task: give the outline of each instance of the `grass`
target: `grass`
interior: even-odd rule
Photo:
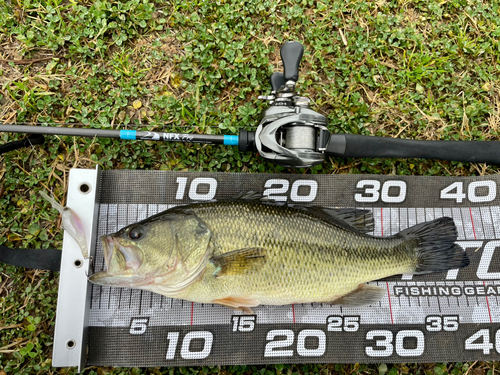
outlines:
[[[312,100],[314,109],[328,116],[331,131],[416,139],[465,140],[498,140],[500,125],[500,29],[500,3],[474,0],[384,0],[376,1],[282,0],[166,0],[99,0],[0,0],[0,123],[71,123],[100,128],[139,128],[219,134],[236,134],[239,127],[255,128],[264,105],[256,97],[269,92],[268,76],[280,67],[279,48],[285,40],[299,40],[305,47],[299,83],[300,91]],[[40,190],[51,190],[60,201],[64,201],[69,168],[88,167],[174,170],[307,173],[358,173],[471,176],[498,173],[498,166],[447,161],[404,159],[333,159],[313,169],[290,170],[270,164],[252,154],[241,154],[234,148],[225,146],[157,144],[52,136],[44,146],[13,152],[0,158],[0,244],[12,247],[38,248],[61,247],[62,235],[57,214],[36,194]],[[60,372],[50,367],[58,278],[57,274],[0,265],[0,375]],[[240,366],[167,369],[129,369],[89,368],[85,374],[249,373],[298,375],[303,374],[494,374],[494,363],[481,362],[448,364],[300,365]],[[0,134],[2,143],[23,137],[19,135]],[[75,373],[73,368],[59,373]]]

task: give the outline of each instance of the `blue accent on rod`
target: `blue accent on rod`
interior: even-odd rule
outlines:
[[[120,137],[121,139],[130,140],[136,140],[136,130],[120,130]]]
[[[238,136],[232,135],[224,135],[224,145],[238,145]]]

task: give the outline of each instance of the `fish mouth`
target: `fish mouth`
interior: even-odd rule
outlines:
[[[111,235],[106,235],[101,237],[101,241],[103,246],[104,263],[105,263],[107,273],[115,275],[118,274],[122,274],[126,272],[136,272],[142,264],[143,258],[142,251],[134,245],[128,246],[122,245],[119,240]]]
[[[105,270],[91,274],[88,279],[91,283],[104,286],[119,287],[140,287],[153,283],[154,279],[143,275],[137,271],[142,262],[142,252],[133,246],[124,246],[120,243],[119,238],[115,238],[111,235],[103,235],[101,239],[103,251]]]
[[[145,278],[140,276],[134,275],[111,275],[105,271],[101,271],[93,274],[89,276],[88,280],[92,283],[98,285],[104,286],[119,287],[127,287],[131,288],[145,286],[152,284],[154,280],[153,278]]]
[[[112,237],[108,235],[105,235],[100,238],[102,243],[105,271],[95,272],[89,276],[89,281],[93,282],[98,284],[100,279],[106,279],[106,276],[110,276],[109,269],[110,271],[111,258],[115,249],[117,249],[119,245],[116,243]]]

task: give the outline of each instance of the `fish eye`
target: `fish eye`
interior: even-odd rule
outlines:
[[[133,240],[137,240],[139,239],[143,236],[144,232],[143,227],[141,226],[134,226],[136,227],[132,227],[128,233],[128,237]]]

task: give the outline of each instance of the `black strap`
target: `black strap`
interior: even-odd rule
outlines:
[[[0,262],[15,266],[36,269],[55,271],[59,271],[60,269],[62,251],[57,249],[13,249],[0,245]]]
[[[28,137],[22,140],[17,141],[13,141],[2,145],[0,145],[0,154],[1,154],[19,149],[19,148],[28,147],[35,145],[43,144],[44,143],[44,139],[43,135],[39,134],[30,134]]]

